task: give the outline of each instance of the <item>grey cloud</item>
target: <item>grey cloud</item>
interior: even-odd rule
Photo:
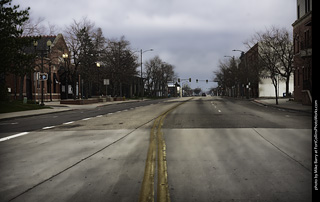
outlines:
[[[144,61],[158,54],[163,60],[176,66],[177,73],[182,77],[206,78],[211,79],[220,59],[225,55],[233,55],[238,57],[239,53],[232,52],[232,49],[245,49],[243,42],[251,37],[256,31],[260,31],[272,25],[283,26],[290,30],[296,16],[295,1],[291,0],[225,0],[221,1],[215,0],[89,0],[66,1],[62,0],[34,0],[30,1],[20,0],[14,0],[12,4],[20,4],[22,8],[30,6],[33,18],[44,17],[52,24],[57,24],[60,28],[69,25],[73,19],[79,20],[85,16],[103,30],[105,37],[112,38],[124,35],[131,43],[132,49],[147,49],[152,48],[156,51],[149,52],[143,56]],[[201,84],[192,83],[193,87]]]

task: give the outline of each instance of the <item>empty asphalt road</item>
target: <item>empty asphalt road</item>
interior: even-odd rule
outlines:
[[[22,133],[23,135],[0,142],[0,169],[2,174],[0,182],[0,201],[145,201],[142,196],[148,191],[145,187],[151,188],[150,200],[179,201],[311,201],[311,114],[276,109],[259,105],[246,100],[235,100],[218,97],[195,97],[149,102],[138,105],[103,107],[84,111],[78,110],[59,115],[60,114],[32,117],[26,120],[38,126],[27,127],[2,124],[1,137]],[[160,194],[160,189],[165,189],[164,195]]]

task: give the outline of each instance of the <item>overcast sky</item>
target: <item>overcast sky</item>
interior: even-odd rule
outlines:
[[[19,4],[22,8],[31,7],[31,18],[36,19],[42,17],[48,22],[57,26],[62,30],[74,20],[80,21],[84,16],[95,23],[96,27],[101,27],[106,38],[120,38],[123,34],[131,43],[132,50],[146,50],[152,48],[154,52],[146,52],[143,56],[144,61],[158,55],[162,60],[175,66],[175,70],[180,78],[192,78],[191,88],[200,87],[205,90],[217,84],[194,83],[196,79],[203,80],[208,79],[212,81],[214,77],[213,71],[217,70],[219,60],[225,60],[224,55],[239,57],[240,52],[232,52],[233,49],[247,50],[243,42],[249,39],[256,31],[262,31],[271,26],[284,27],[292,32],[292,24],[296,18],[296,0],[73,0],[13,0],[13,4]]]

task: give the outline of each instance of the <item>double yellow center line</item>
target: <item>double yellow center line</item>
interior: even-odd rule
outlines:
[[[170,198],[168,186],[167,172],[166,151],[166,146],[161,128],[163,123],[164,118],[172,111],[176,108],[182,104],[186,102],[186,101],[176,105],[160,115],[160,116],[156,118],[153,124],[150,135],[150,140],[147,158],[145,168],[144,177],[141,189],[140,194],[139,202],[154,202],[155,183],[156,159],[157,159],[157,202],[169,202]]]

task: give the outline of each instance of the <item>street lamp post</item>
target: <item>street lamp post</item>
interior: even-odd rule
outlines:
[[[236,97],[236,94],[238,98],[239,88],[239,86],[237,77],[236,75],[234,79],[233,77],[235,84],[236,85],[232,87],[232,92],[234,97]],[[234,62],[235,62],[235,58],[234,56],[230,56],[227,55],[223,57],[228,57],[232,59],[233,61]],[[236,65],[237,71],[238,69],[238,65]]]
[[[62,56],[65,62],[65,72],[66,82],[65,87],[66,99],[68,99],[68,82],[67,67],[67,63],[68,57],[69,57],[67,53],[64,53]]]
[[[48,80],[49,88],[48,86],[50,95],[50,101],[52,101],[52,94],[51,85],[52,87],[51,82],[52,82],[51,79],[51,59],[49,62],[49,73]]]
[[[142,57],[143,53],[147,52],[148,51],[153,51],[153,49],[145,50],[144,52],[141,48],[140,52],[141,54],[141,81],[140,82],[141,88],[140,88],[142,91],[141,96],[142,94],[142,99],[143,101],[144,93],[144,85],[142,75],[142,63],[143,65],[142,61]]]
[[[52,43],[49,39],[46,44],[48,48],[47,50],[38,50],[36,49],[38,45],[38,42],[36,41],[35,40],[33,44],[34,46],[35,52],[40,52],[41,60],[41,73],[44,73],[44,62],[43,60],[46,52],[47,57],[49,52],[50,54],[50,50]],[[44,91],[42,90],[44,90],[43,86],[44,88],[44,80],[45,79],[41,78],[41,104],[39,105],[43,106],[44,104]],[[51,76],[50,74],[49,76]]]
[[[98,90],[99,96],[101,96],[100,87],[100,66],[101,66],[99,62],[96,62],[96,65],[98,69]]]
[[[247,68],[247,58],[245,54],[247,53],[241,50],[234,49],[234,50],[231,51],[236,51],[241,52],[241,57],[243,54],[244,58],[244,62],[245,70],[248,71]],[[249,88],[250,84],[248,77],[248,74],[247,76],[247,85],[244,87],[247,88],[248,86],[247,94],[247,98],[250,98],[250,86]]]

